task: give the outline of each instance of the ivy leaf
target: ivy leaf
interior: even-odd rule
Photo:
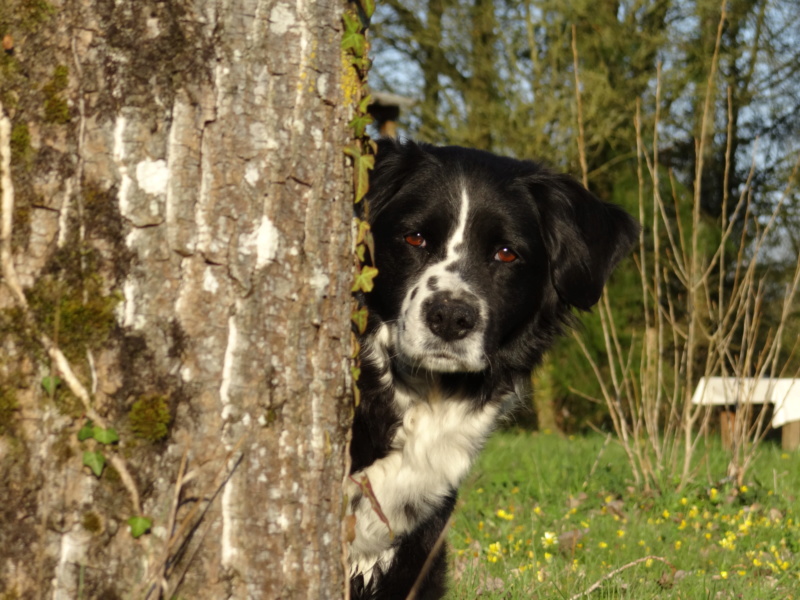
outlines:
[[[97,426],[93,426],[92,437],[102,444],[111,444],[119,441],[119,437],[115,429],[113,428],[104,429]]]
[[[368,317],[368,311],[366,307],[362,307],[358,310],[353,312],[351,317],[353,322],[355,323],[359,333],[363,333],[366,329]]]
[[[348,125],[353,131],[354,137],[362,137],[365,133],[367,126],[373,122],[372,116],[368,114],[362,114],[355,117]]]
[[[93,432],[94,426],[92,421],[88,420],[78,432],[77,435],[79,441],[84,441],[95,436]]]
[[[344,13],[343,19],[345,30],[340,47],[344,50],[351,50],[356,57],[362,57],[366,54],[367,44],[366,39],[362,32],[363,26],[359,18],[351,13]]]
[[[369,170],[374,169],[375,159],[375,155],[363,154],[360,148],[356,146],[349,146],[344,149],[345,154],[353,158],[356,193],[355,203],[359,203],[368,190],[369,182]]]
[[[372,291],[374,284],[373,280],[378,273],[378,269],[365,265],[357,274],[351,291],[354,292],[361,291],[368,292]]]
[[[56,388],[60,385],[61,381],[59,377],[55,376],[47,376],[42,379],[41,384],[44,389],[48,394],[52,396],[55,392]]]
[[[91,451],[85,451],[83,454],[83,465],[88,466],[97,477],[100,477],[104,468],[106,460],[104,455],[98,451],[93,452]]]
[[[376,7],[375,4],[375,0],[362,0],[361,5],[364,12],[367,18],[370,18],[374,13]]]
[[[131,529],[131,534],[134,538],[138,538],[148,532],[152,526],[152,521],[150,518],[143,516],[134,516],[129,518],[127,522]]]
[[[364,114],[368,112],[368,108],[371,103],[372,105],[373,98],[369,94],[363,98],[360,102],[358,106],[358,111],[360,114]]]

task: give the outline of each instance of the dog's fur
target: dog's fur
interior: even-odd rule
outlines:
[[[585,311],[595,304],[612,269],[630,250],[638,234],[638,224],[620,208],[600,201],[570,177],[557,174],[536,163],[504,158],[476,150],[381,140],[370,184],[368,217],[375,240],[375,263],[379,270],[374,289],[365,299],[369,312],[368,328],[362,339],[361,401],[355,412],[351,450],[352,468],[346,487],[349,510],[355,518],[355,538],[350,547],[351,597],[357,599],[404,599],[431,556],[417,598],[439,598],[445,593],[445,547],[431,554],[454,506],[458,488],[489,433],[515,397],[526,389],[532,369],[570,319],[572,306]]]

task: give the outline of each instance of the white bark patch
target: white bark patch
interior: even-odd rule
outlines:
[[[267,216],[263,216],[257,234],[257,257],[256,264],[257,268],[263,267],[274,260],[277,254],[279,239],[279,232],[272,222]]]
[[[284,4],[278,4],[271,10],[269,18],[271,32],[276,35],[283,35],[291,28],[295,26],[296,20],[294,13]]]
[[[59,223],[57,243],[57,247],[62,248],[66,242],[68,231],[68,220],[71,202],[72,184],[72,179],[66,179],[65,184],[65,188],[64,199],[60,209],[58,223]]]
[[[223,567],[232,568],[237,552],[234,541],[235,536],[233,511],[235,503],[234,477],[231,477],[227,482],[223,491],[221,502],[222,518],[221,553]],[[236,349],[238,342],[238,330],[234,314],[228,318],[228,339],[223,361],[222,376],[222,381],[219,392],[222,409],[222,417],[223,421],[227,419],[231,408],[230,393],[230,388]],[[230,445],[223,440],[226,448],[230,450]]]
[[[118,196],[119,211],[122,216],[128,218],[130,215],[130,205],[128,199],[130,188],[132,181],[128,173],[127,165],[124,163],[126,156],[124,141],[124,135],[127,121],[124,116],[119,115],[116,120],[114,131],[113,157],[118,169],[121,178]]]
[[[136,171],[137,182],[140,188],[147,193],[153,195],[166,195],[169,179],[169,170],[166,161],[161,159],[153,161],[148,158],[137,164]]]
[[[53,581],[53,600],[70,600],[77,597],[78,587],[78,565],[86,565],[88,544],[92,535],[76,525],[73,529],[61,537],[61,544],[59,561]]]
[[[135,297],[136,287],[132,280],[129,278],[123,283],[123,302],[121,305],[121,319],[123,327],[134,327],[136,315],[135,312]],[[118,314],[118,321],[120,317]]]
[[[327,292],[330,282],[329,276],[319,267],[315,266],[309,282],[311,287],[319,298],[320,297],[324,296]]]
[[[216,293],[219,287],[219,283],[216,278],[211,268],[207,267],[204,272],[203,283],[203,290],[212,294]]]
[[[251,161],[247,165],[245,169],[245,179],[249,185],[254,186],[256,185],[260,178],[260,170],[256,164]]]

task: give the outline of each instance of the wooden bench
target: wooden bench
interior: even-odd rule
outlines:
[[[702,377],[699,382],[692,398],[692,404],[721,406],[720,423],[723,447],[731,448],[735,419],[735,408],[743,403],[758,404],[771,403],[774,407],[771,425],[775,428],[782,428],[782,446],[784,450],[791,451],[800,447],[800,379],[778,378],[772,379],[768,378]]]

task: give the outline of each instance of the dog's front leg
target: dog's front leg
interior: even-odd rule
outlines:
[[[351,563],[375,562],[391,548],[394,538],[412,530],[434,512],[458,487],[493,427],[499,408],[493,404],[477,410],[467,402],[456,400],[441,400],[434,403],[419,403],[408,409],[393,441],[394,450],[386,456],[352,475],[347,487],[348,495],[351,499],[349,507],[355,517],[355,538],[351,545]]]

